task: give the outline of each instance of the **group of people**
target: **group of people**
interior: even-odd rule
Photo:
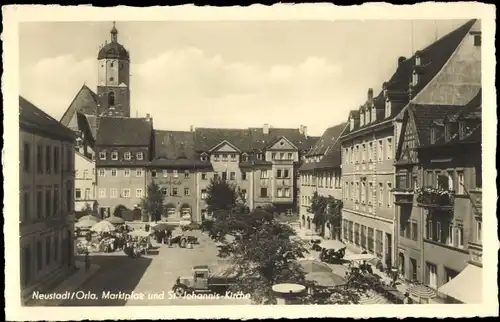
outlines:
[[[163,230],[159,231],[155,231],[154,236],[157,243],[164,244],[168,244],[171,242],[172,236],[172,231],[170,230]]]

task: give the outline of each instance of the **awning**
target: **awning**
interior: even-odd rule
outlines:
[[[453,298],[466,304],[477,304],[482,303],[482,286],[483,282],[482,277],[482,268],[471,264],[468,264],[464,270],[451,280],[438,289],[438,292],[444,294]]]
[[[350,254],[345,256],[344,256],[343,260],[348,261],[367,261],[372,260],[376,258],[376,256],[371,254]]]

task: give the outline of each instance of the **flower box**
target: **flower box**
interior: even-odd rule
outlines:
[[[440,206],[444,207],[453,206],[454,196],[454,191],[442,189],[443,188],[437,188],[427,187],[425,188],[417,188],[415,192],[417,196],[417,202],[422,205],[427,206]]]

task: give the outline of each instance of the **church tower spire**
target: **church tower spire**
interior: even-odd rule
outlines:
[[[111,38],[111,42],[105,44],[100,50],[98,56],[98,81],[97,92],[100,99],[100,107],[98,112],[98,116],[105,115],[113,116],[130,117],[130,91],[129,87],[130,81],[130,61],[129,52],[118,41],[118,30],[114,21],[110,32]]]

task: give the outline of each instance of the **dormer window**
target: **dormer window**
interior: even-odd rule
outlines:
[[[363,110],[361,110],[360,113],[360,127],[364,126],[365,122],[363,121],[365,121],[365,117],[364,117],[365,115]]]
[[[245,152],[243,155],[242,153],[242,160],[243,162],[247,162],[248,160],[248,156]]]
[[[111,153],[111,159],[114,160],[118,160],[118,152],[115,151]]]
[[[390,117],[391,113],[392,113],[391,110],[391,102],[388,98],[386,101],[385,108],[385,118]]]
[[[445,126],[445,141],[447,142],[451,140],[451,123],[446,123]]]
[[[412,86],[416,86],[418,83],[419,79],[418,74],[416,70],[414,70],[412,76]]]
[[[101,151],[100,153],[99,151],[99,159],[102,160],[106,160],[106,158],[107,156],[105,151]]]
[[[139,152],[136,154],[137,160],[143,160],[144,155],[143,152]]]
[[[365,113],[365,123],[368,124],[370,123],[371,114],[371,110],[372,109],[368,108]]]
[[[129,152],[125,152],[124,155],[124,159],[128,161],[131,160],[131,153]]]
[[[415,58],[415,66],[419,66],[421,65],[421,61],[420,56],[416,55]]]
[[[206,162],[208,158],[206,154],[202,154],[204,155],[201,155],[201,160],[202,162]]]
[[[217,161],[219,160],[219,154],[214,154],[214,160]]]
[[[262,160],[262,154],[260,153],[259,152],[256,156],[256,157],[258,160]]]
[[[467,127],[465,123],[466,122],[460,121],[459,124],[459,138],[462,139],[466,136]]]
[[[435,144],[436,140],[436,128],[432,127],[430,130],[430,142],[431,144]]]
[[[475,34],[477,35],[473,35],[473,38],[474,46],[479,47],[481,46],[481,35],[479,34]]]
[[[376,120],[376,109],[374,106],[371,111],[371,122],[375,122]]]
[[[353,131],[354,129],[354,118],[351,117],[350,120],[350,131]]]

